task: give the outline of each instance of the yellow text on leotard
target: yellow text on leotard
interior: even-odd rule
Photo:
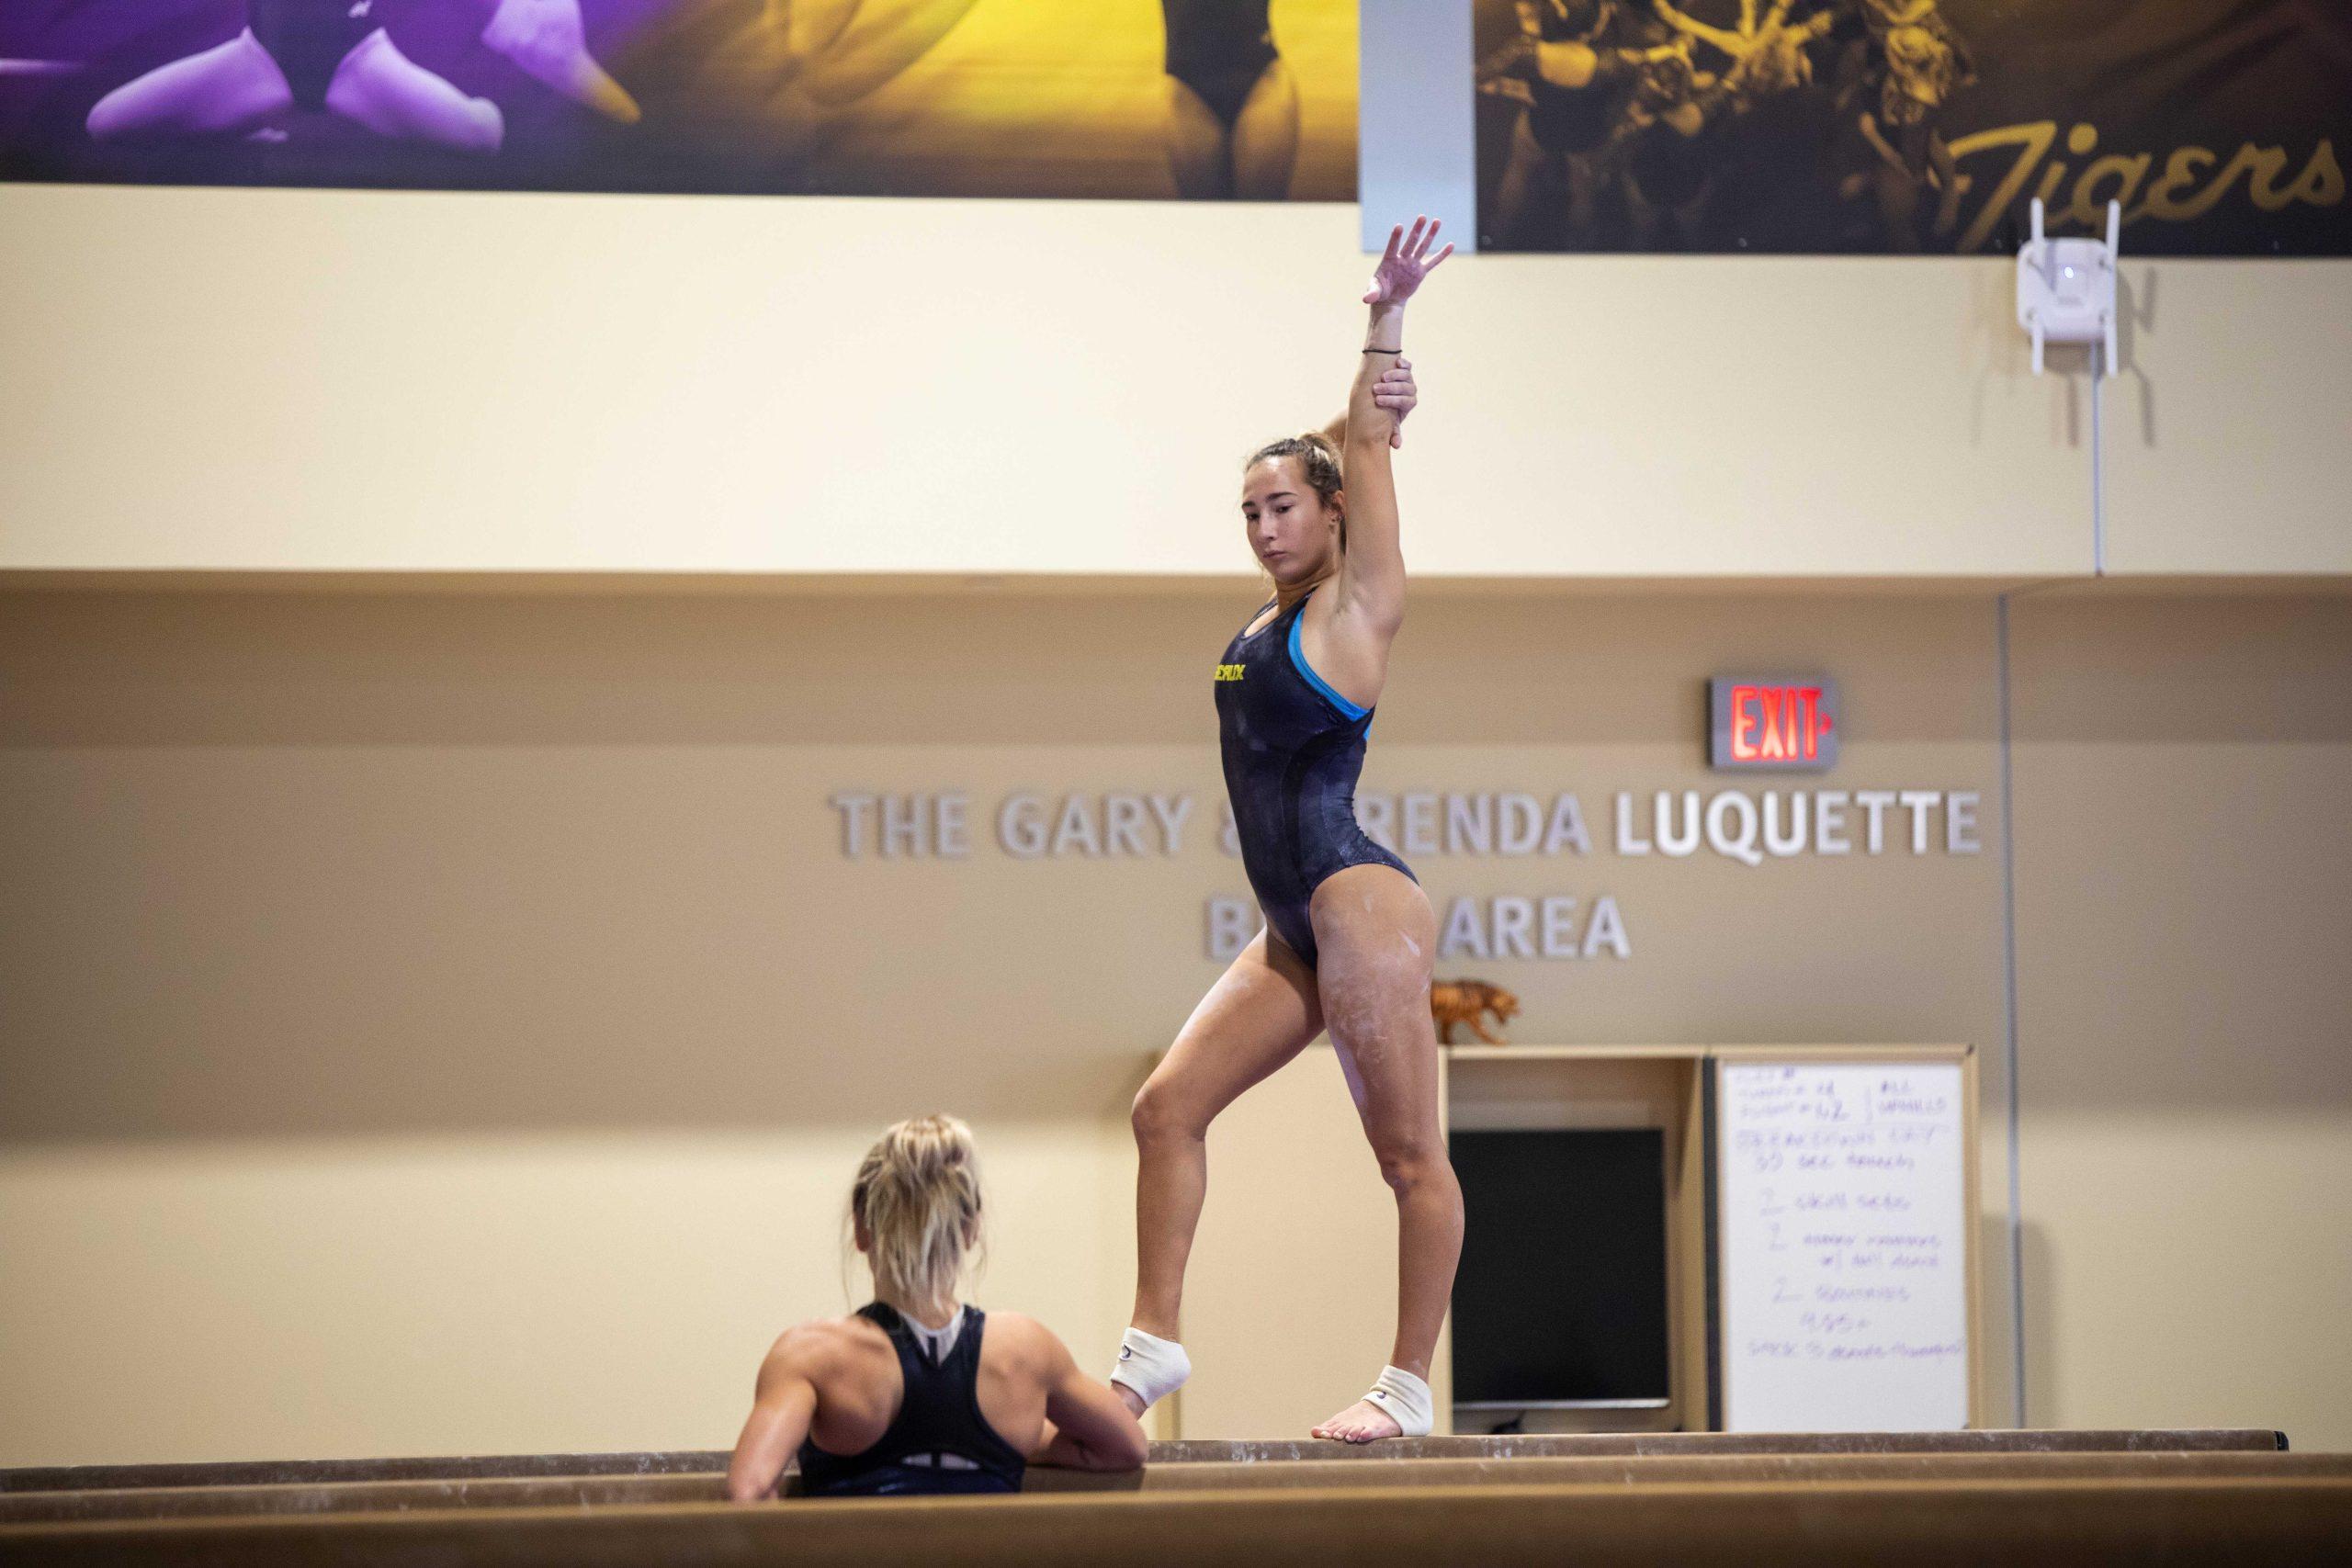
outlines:
[[[1246,666],[1237,663],[1220,664],[1216,667],[1216,679],[1218,682],[1241,681],[1244,677]]]

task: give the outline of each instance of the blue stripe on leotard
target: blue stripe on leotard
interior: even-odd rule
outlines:
[[[1304,615],[1295,615],[1292,619],[1287,643],[1289,655],[1295,668],[1314,690],[1329,701],[1351,721],[1368,716],[1371,710],[1351,703],[1322,680],[1313,670],[1304,655],[1301,645],[1301,629]]]
[[[1256,630],[1238,633],[1226,650],[1216,685],[1224,768],[1245,867],[1272,934],[1313,967],[1318,955],[1307,908],[1317,886],[1339,870],[1363,863],[1384,863],[1412,876],[1405,862],[1371,840],[1355,818],[1353,796],[1374,710],[1351,703],[1317,676],[1304,656],[1298,633],[1306,596]]]

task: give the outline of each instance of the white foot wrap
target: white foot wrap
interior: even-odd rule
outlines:
[[[1132,1390],[1142,1400],[1147,1408],[1181,1388],[1189,1379],[1192,1365],[1181,1344],[1130,1326],[1123,1337],[1118,1362],[1108,1381]]]
[[[1402,1438],[1428,1437],[1433,1428],[1433,1394],[1427,1382],[1393,1365],[1385,1367],[1374,1386],[1364,1397],[1398,1423]]]

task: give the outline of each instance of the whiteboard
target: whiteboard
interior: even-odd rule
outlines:
[[[1733,1431],[1907,1431],[1960,1429],[1969,1418],[1969,1246],[1962,1067],[1959,1063],[1723,1063],[1717,1079],[1717,1216],[1724,1427]]]

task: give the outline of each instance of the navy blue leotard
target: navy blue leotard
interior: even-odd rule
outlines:
[[[977,1381],[986,1315],[977,1307],[965,1306],[966,1320],[943,1361],[934,1363],[897,1311],[877,1301],[858,1314],[887,1331],[897,1351],[905,1388],[900,1408],[881,1438],[861,1454],[840,1457],[805,1441],[798,1453],[804,1496],[831,1496],[987,1494],[1019,1492],[1025,1469],[1024,1457],[990,1427],[978,1402]]]
[[[1313,967],[1318,959],[1307,906],[1317,885],[1349,865],[1382,863],[1412,876],[1404,861],[1374,842],[1357,822],[1353,799],[1374,711],[1351,703],[1314,673],[1300,647],[1300,618],[1312,591],[1256,631],[1238,632],[1226,649],[1216,681],[1223,765],[1247,874],[1273,934]]]

